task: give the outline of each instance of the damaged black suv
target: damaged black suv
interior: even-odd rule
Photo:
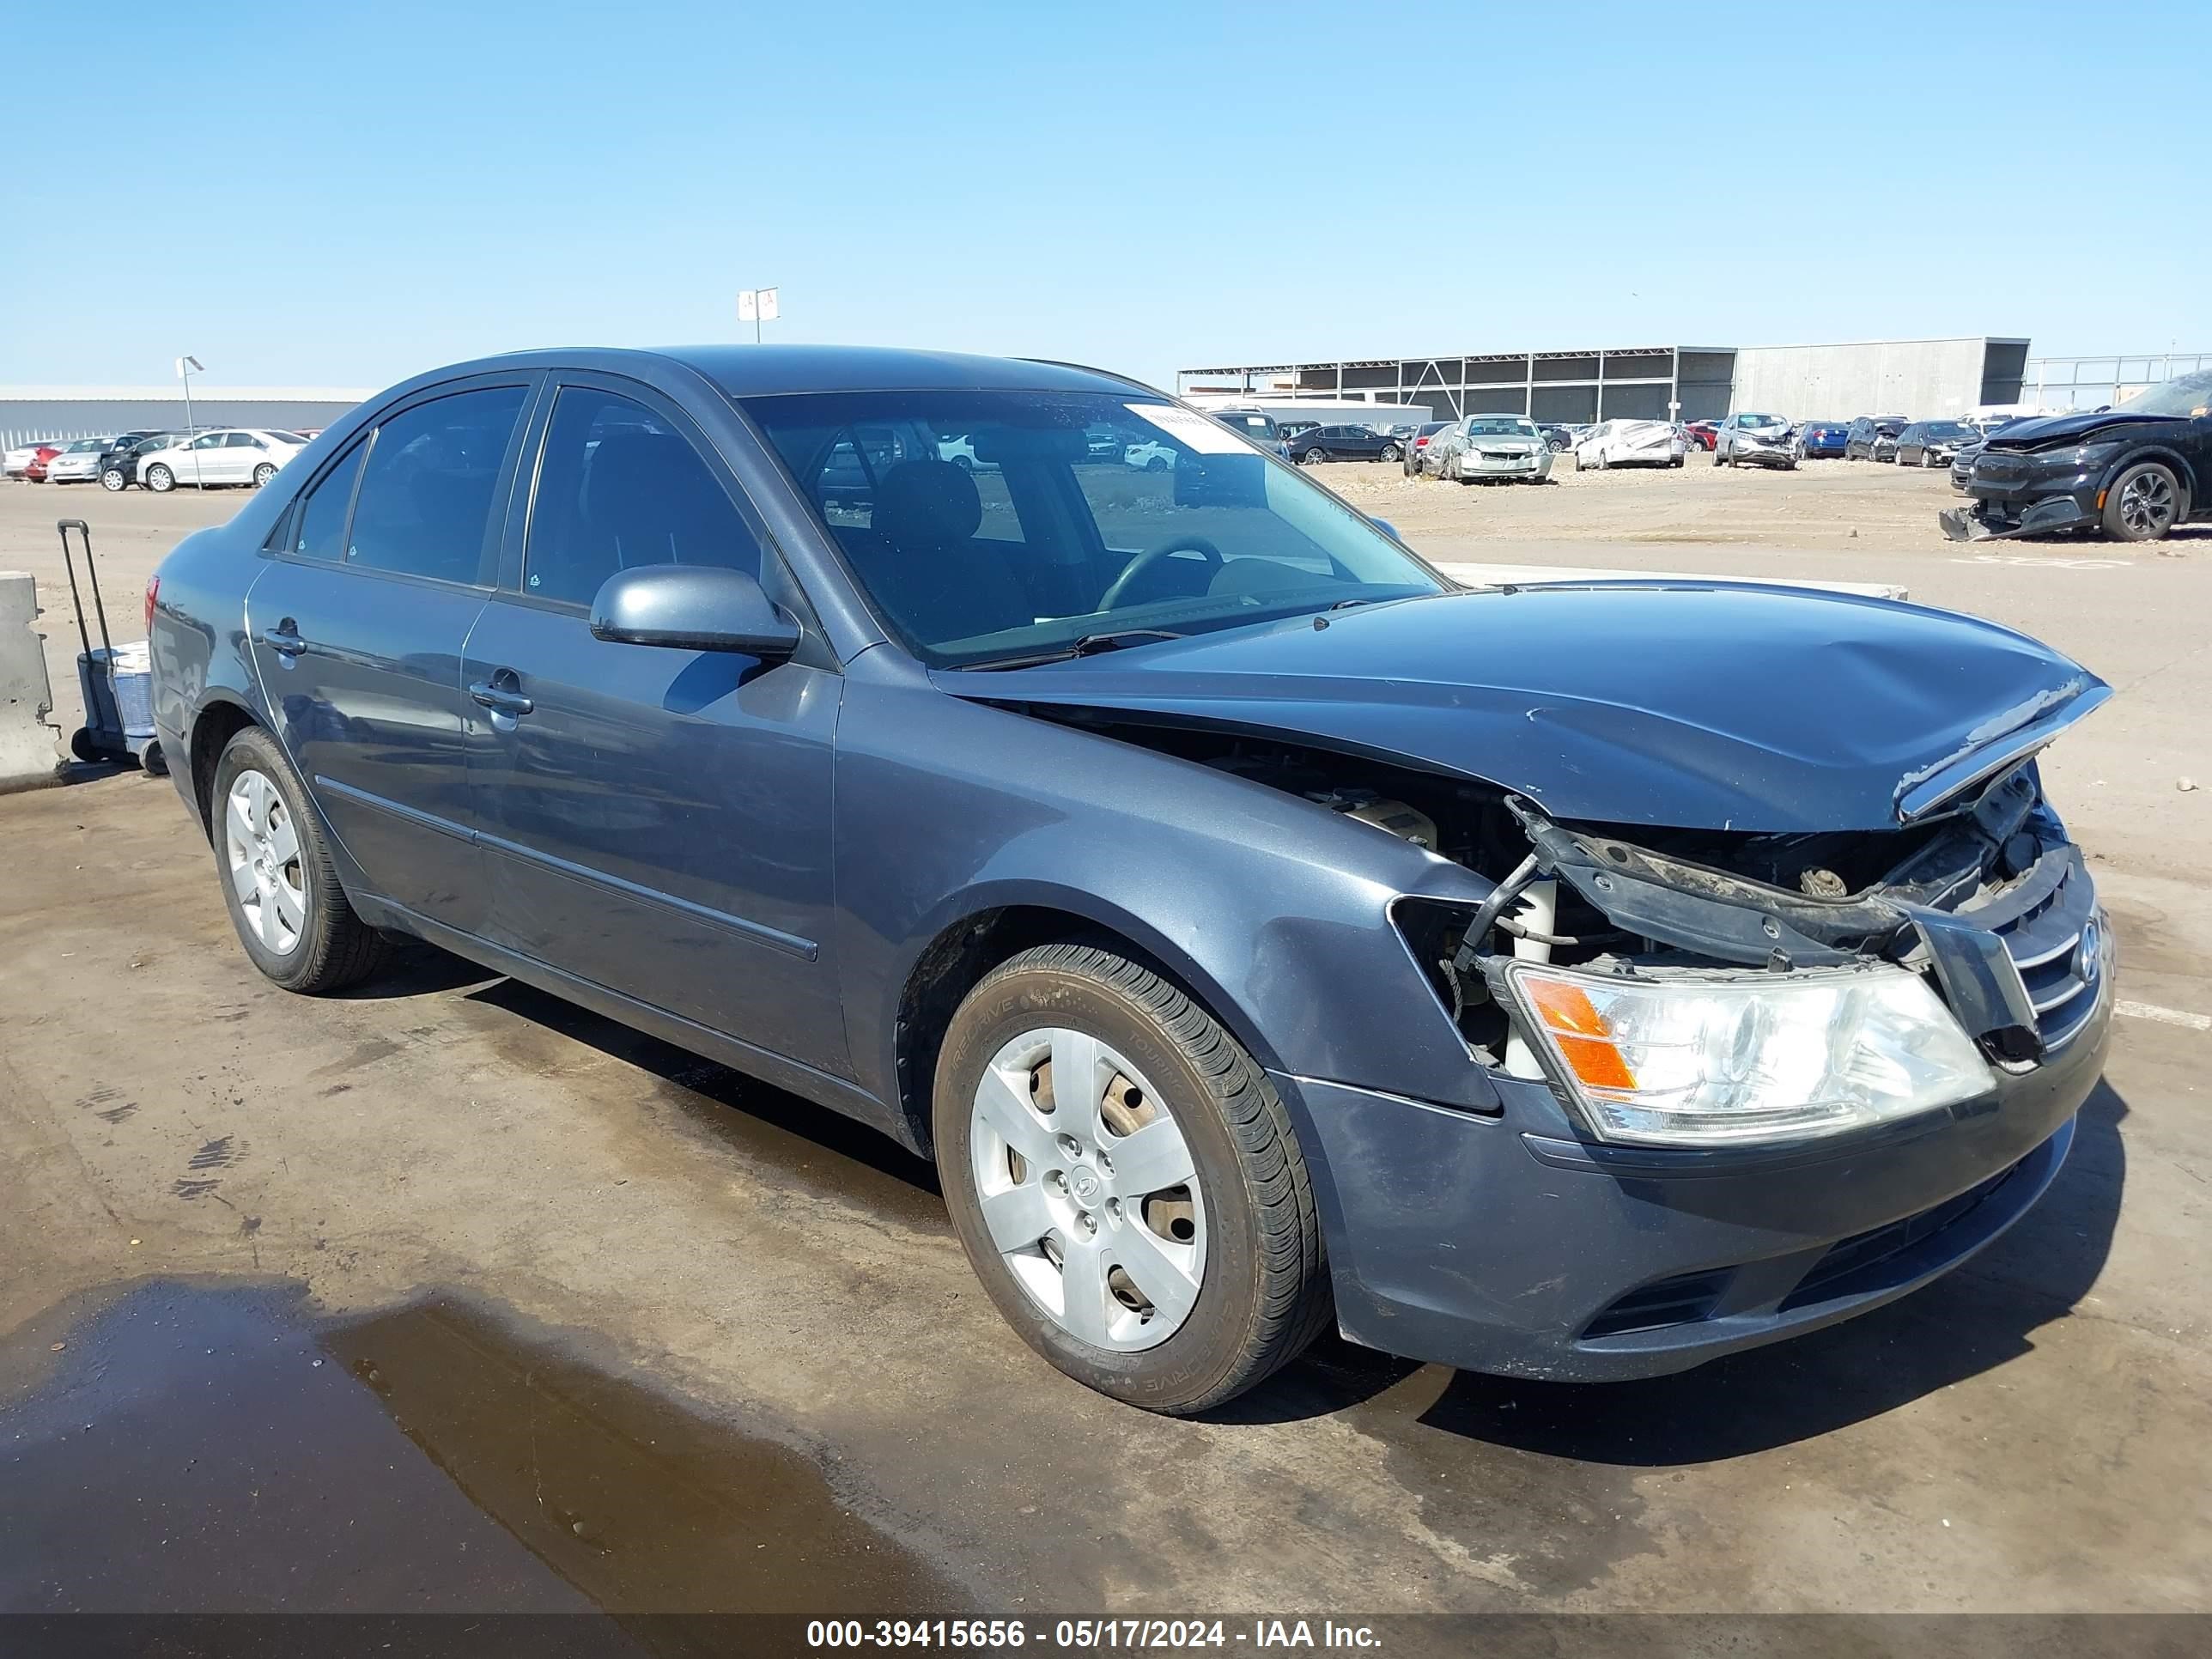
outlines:
[[[2157,384],[2112,408],[2022,421],[2004,428],[1984,442],[1965,485],[1973,505],[1941,514],[1942,530],[1954,541],[2027,537],[2071,531],[2099,532],[2111,539],[2134,542],[2163,539],[2176,526],[2212,512],[2212,370]]]

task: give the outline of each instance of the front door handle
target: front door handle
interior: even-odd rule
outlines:
[[[296,630],[296,624],[293,618],[285,617],[277,625],[264,630],[261,637],[265,644],[283,655],[296,655],[304,650],[306,642]]]
[[[467,689],[473,701],[496,714],[514,717],[529,714],[535,709],[532,699],[519,691],[519,684],[510,672],[503,671],[491,680],[472,682]]]

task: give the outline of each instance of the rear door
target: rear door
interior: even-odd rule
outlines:
[[[481,928],[489,903],[471,836],[465,744],[479,710],[466,696],[460,675],[463,648],[496,574],[498,537],[532,376],[448,383],[396,406],[321,471],[280,527],[283,540],[249,593],[247,621],[257,673],[280,740],[310,787],[329,826],[368,890],[431,921],[471,933]]]
[[[832,908],[830,786],[842,678],[817,639],[793,661],[602,641],[590,634],[589,607],[602,584],[619,569],[659,562],[727,566],[755,574],[787,608],[804,608],[729,466],[672,402],[628,379],[565,374],[538,419],[533,486],[519,493],[501,584],[471,636],[462,678],[486,698],[471,763],[494,900],[489,935],[500,945],[816,1070],[849,1076],[842,1010],[828,949]],[[863,434],[861,451],[839,459],[841,489],[857,489],[896,449],[889,434]]]

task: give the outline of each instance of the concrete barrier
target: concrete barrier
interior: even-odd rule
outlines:
[[[1903,585],[1825,580],[1769,576],[1731,575],[1644,570],[1450,562],[1438,562],[1436,567],[1458,580],[1473,586],[1510,585],[1526,586],[1620,580],[1736,582],[1808,588],[1894,600],[1905,600],[1908,592]]]
[[[0,570],[0,793],[58,781],[61,763],[57,744],[58,731],[46,720],[53,706],[42,640],[34,627],[38,611],[34,578],[28,573]]]

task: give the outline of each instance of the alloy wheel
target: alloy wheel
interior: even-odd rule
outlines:
[[[2129,479],[2122,489],[2119,503],[2119,518],[2130,532],[2148,539],[2170,528],[2176,511],[2172,485],[2162,472],[2147,470]]]
[[[127,482],[119,469],[110,468],[101,472],[100,480],[103,488],[112,492],[118,492],[125,489]]]
[[[290,809],[275,782],[264,772],[248,769],[237,774],[227,797],[224,817],[226,864],[233,890],[249,927],[264,947],[275,956],[288,956],[297,949],[308,925],[310,900],[296,826]]]
[[[1098,1037],[1066,1027],[1025,1031],[1003,1046],[982,1071],[971,1103],[969,1146],[980,1210],[993,1245],[1026,1296],[1068,1334],[1101,1349],[1135,1352],[1165,1342],[1188,1319],[1202,1286],[1207,1239],[1205,1207],[1193,1154],[1166,1103],[1133,1064]]]

